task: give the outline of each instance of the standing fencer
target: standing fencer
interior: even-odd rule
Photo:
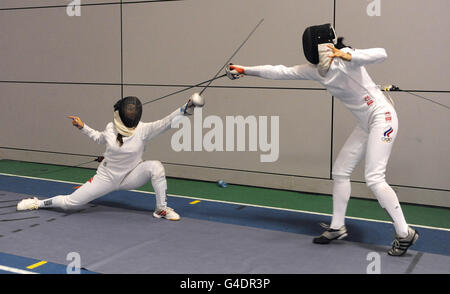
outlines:
[[[137,97],[130,96],[119,100],[114,106],[114,117],[113,122],[108,123],[104,131],[100,132],[92,129],[77,116],[68,116],[72,120],[72,124],[97,143],[106,145],[106,150],[104,154],[104,159],[99,166],[95,176],[70,195],[62,195],[42,200],[35,198],[22,200],[17,206],[17,210],[30,210],[42,208],[50,208],[75,209],[115,190],[129,190],[139,188],[151,180],[156,196],[156,209],[152,215],[157,218],[165,218],[169,220],[179,220],[180,216],[171,208],[167,206],[166,194],[167,186],[164,168],[160,161],[153,160],[143,161],[142,157],[146,143],[153,138],[171,128],[171,123],[179,117],[192,114],[194,108],[203,106],[205,100],[195,92],[186,104],[161,120],[148,123],[140,121],[142,114],[142,104]]]
[[[365,156],[365,177],[367,185],[391,218],[395,227],[396,235],[392,248],[388,251],[388,255],[399,256],[405,254],[408,248],[415,243],[419,236],[417,231],[409,227],[406,222],[396,194],[390,186],[385,182],[385,171],[398,130],[398,118],[392,102],[386,98],[370,77],[364,66],[370,64],[383,62],[387,57],[386,51],[381,48],[376,48],[360,50],[345,46],[342,42],[343,38],[339,38],[335,44],[336,35],[333,27],[329,24],[308,27],[303,34],[303,48],[305,56],[310,63],[291,67],[280,65],[242,66],[230,64],[227,68],[228,78],[235,79],[245,75],[262,77],[267,79],[290,80],[315,80],[322,84],[335,97],[342,101],[357,119],[358,123],[337,157],[332,170],[333,186],[333,215],[331,224],[322,235],[313,239],[314,243],[327,244],[334,240],[346,237],[345,217],[347,205],[351,194],[350,176],[361,159]]]

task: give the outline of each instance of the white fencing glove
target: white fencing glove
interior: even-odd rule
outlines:
[[[205,99],[198,93],[194,93],[189,99],[187,103],[185,104],[184,109],[184,114],[191,115],[192,115],[195,107],[203,107],[205,103]]]

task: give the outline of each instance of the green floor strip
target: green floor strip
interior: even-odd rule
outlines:
[[[172,194],[217,200],[250,204],[331,214],[332,210],[332,197],[325,195],[319,195],[304,193],[238,185],[230,185],[226,188],[221,188],[215,183],[182,179],[168,178],[168,193]],[[10,160],[0,160],[0,172],[17,175],[81,183],[85,182],[95,174],[95,169],[75,168],[47,164],[23,162]],[[450,229],[450,209],[409,204],[401,204],[408,223]],[[379,205],[377,201],[351,198],[347,211],[348,216],[378,220],[389,221],[387,214]],[[144,191],[153,191],[150,183],[138,189]]]

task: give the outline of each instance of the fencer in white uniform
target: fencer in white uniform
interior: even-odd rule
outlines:
[[[148,123],[140,121],[142,113],[142,105],[137,97],[126,97],[116,102],[113,122],[108,123],[105,129],[100,132],[91,128],[77,117],[73,116],[69,117],[73,120],[73,125],[79,128],[81,132],[97,143],[107,145],[103,160],[98,167],[95,176],[88,181],[70,195],[61,195],[42,200],[35,198],[22,200],[17,206],[17,210],[29,210],[41,208],[60,208],[65,210],[76,209],[104,195],[117,190],[130,190],[138,188],[150,181],[154,189],[156,197],[156,208],[153,216],[157,218],[165,218],[171,220],[179,220],[180,216],[171,208],[167,206],[166,194],[167,186],[164,168],[160,161],[154,160],[143,161],[142,157],[146,144],[153,138],[171,128],[172,122],[185,115],[193,113],[193,108],[197,106],[203,106],[204,100],[198,94],[194,94],[185,105],[160,120]]]
[[[353,114],[357,118],[358,123],[337,157],[332,170],[333,184],[333,215],[331,224],[322,235],[314,239],[314,243],[326,244],[336,239],[341,239],[347,236],[347,231],[345,225],[345,214],[351,191],[350,176],[361,159],[365,157],[365,179],[367,185],[376,197],[380,204],[387,212],[393,221],[396,233],[396,237],[392,248],[388,253],[396,256],[403,255],[406,251],[418,238],[418,233],[407,225],[396,194],[385,180],[385,171],[398,130],[398,118],[392,102],[386,98],[371,78],[365,68],[366,65],[383,62],[387,57],[385,49],[377,48],[360,50],[346,47],[342,44],[342,37],[338,41],[340,50],[334,46],[335,32],[330,24],[308,27],[303,34],[304,53],[310,63],[289,67],[282,65],[243,66],[237,65],[231,65],[227,68],[228,76],[232,79],[245,75],[277,80],[313,80],[322,84],[332,95],[340,100]]]

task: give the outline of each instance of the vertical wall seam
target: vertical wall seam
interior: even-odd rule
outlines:
[[[334,96],[331,96],[331,130],[330,134],[331,138],[330,139],[330,156],[329,175],[329,179],[332,180],[332,175],[333,159],[334,139],[334,111],[335,105],[334,107],[335,101]],[[336,28],[336,0],[334,0],[333,7],[333,27]]]
[[[123,64],[123,0],[120,0],[120,40],[121,44],[120,49],[120,56],[121,60],[120,61],[121,67],[120,71],[121,79],[120,85],[121,83],[121,97],[119,98],[123,98],[124,90],[124,80],[123,75],[124,77]]]

